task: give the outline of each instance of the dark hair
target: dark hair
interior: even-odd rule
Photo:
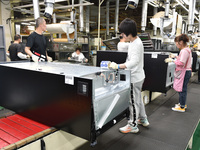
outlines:
[[[119,39],[123,39],[123,36],[119,36]]]
[[[14,41],[15,40],[21,39],[21,36],[18,34],[17,33],[14,37]]]
[[[81,53],[81,48],[77,47],[75,50],[75,51],[79,50]]]
[[[125,19],[120,23],[119,28],[119,32],[122,33],[123,33],[127,36],[131,34],[133,37],[137,36],[137,26],[135,21],[131,19],[127,18]]]
[[[183,41],[184,44],[188,44],[186,43],[189,42],[189,38],[186,34],[182,34],[178,36],[173,40],[176,42],[178,42]]]
[[[41,23],[42,24],[44,22],[44,18],[40,17],[38,17],[35,21],[36,23],[35,28],[37,29]]]

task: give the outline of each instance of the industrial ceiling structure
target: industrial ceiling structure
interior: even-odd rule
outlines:
[[[125,11],[127,4],[127,0],[119,0],[118,23],[119,23],[126,17],[134,19],[137,23],[139,31],[141,31],[141,21],[143,17],[144,11],[142,10],[144,6],[142,5],[146,2],[148,3],[148,7],[146,9],[147,18],[146,29],[152,30],[153,26],[150,22],[150,18],[152,18],[155,13],[153,8],[157,8],[157,12],[161,11],[165,11],[166,2],[170,2],[170,9],[169,13],[172,13],[171,9],[175,6],[175,11],[182,16],[185,21],[188,22],[188,18],[190,9],[190,2],[195,2],[194,8],[194,25],[198,26],[199,20],[200,0],[168,0],[162,1],[164,0],[159,0],[155,1],[155,0],[150,1],[143,0],[139,0],[138,6],[136,9],[132,9],[128,8]],[[34,22],[34,13],[33,0],[10,0],[10,2],[3,0],[0,1],[11,5],[11,9],[13,16],[11,16],[12,20],[16,23],[29,22]],[[98,17],[92,17],[94,11],[98,12],[98,8],[99,6],[105,11],[101,13],[102,18],[105,17],[108,3],[109,3],[109,21],[111,25],[116,23],[115,17],[116,11],[116,0],[82,0],[82,6],[91,6],[97,8],[90,11],[89,19],[91,28],[93,29],[97,28]],[[73,6],[77,11],[76,16],[77,22],[79,19],[79,12],[80,0],[55,0],[54,11],[56,15],[57,22],[64,20],[70,20],[70,14]],[[44,14],[45,8],[44,0],[39,0],[40,15]],[[101,19],[101,29],[105,27],[106,19]],[[89,7],[84,7],[85,12]]]

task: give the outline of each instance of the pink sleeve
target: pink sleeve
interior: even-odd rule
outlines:
[[[188,57],[189,57],[189,53],[186,49],[182,49],[180,52],[179,56],[177,57],[177,61],[176,59],[174,63],[180,67],[183,67],[187,61]]]
[[[184,64],[178,59],[174,61],[175,64],[181,67],[182,66],[184,66]]]
[[[180,61],[185,65],[189,56],[189,52],[185,49],[181,50],[181,52]]]

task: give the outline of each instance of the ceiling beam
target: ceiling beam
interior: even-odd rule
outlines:
[[[33,7],[33,4],[26,4],[28,5],[17,6],[12,8],[19,8],[17,9],[22,8]],[[69,1],[67,0],[55,0],[55,4],[56,2],[60,2]],[[39,5],[45,5],[44,2],[40,2]]]
[[[73,5],[74,7],[85,6],[94,5],[94,3],[84,3],[82,4],[75,4]],[[68,6],[64,6],[54,7],[54,9],[61,9],[72,8],[72,5],[67,5]]]

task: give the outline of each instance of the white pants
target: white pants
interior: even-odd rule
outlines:
[[[142,87],[144,80],[141,81],[136,83],[131,83],[131,95],[129,103],[129,108],[130,114],[129,118],[130,116],[128,123],[134,125],[132,126],[137,126],[137,120],[139,119],[143,119],[147,118],[147,117],[144,104],[142,99],[141,97],[141,93]]]

